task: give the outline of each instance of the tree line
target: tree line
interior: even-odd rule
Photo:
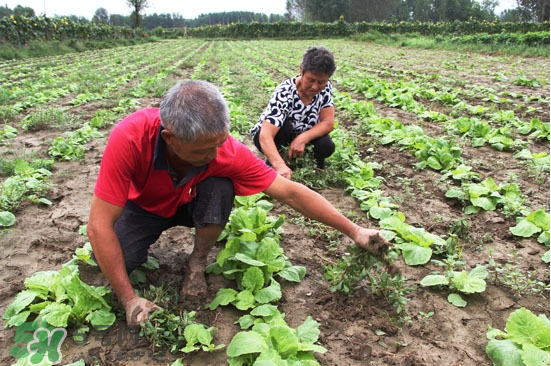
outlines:
[[[171,28],[189,28],[214,25],[220,24],[225,25],[233,23],[248,23],[255,22],[262,23],[286,21],[285,16],[276,14],[267,15],[262,13],[258,13],[243,11],[234,11],[232,12],[226,12],[202,14],[195,18],[184,18],[180,13],[167,13],[143,15],[138,18],[139,27],[150,30],[160,27],[168,29]],[[91,22],[116,26],[120,26],[137,27],[136,22],[135,11],[130,15],[111,14],[104,8],[98,8],[95,12],[90,20],[84,17],[78,17],[74,15],[68,15],[64,17],[71,21],[86,24]],[[13,9],[6,7],[0,7],[0,18],[12,15],[20,15],[30,18],[37,16],[33,8],[18,5]]]
[[[416,0],[287,0],[285,15],[259,13],[240,11],[201,14],[195,18],[185,18],[179,13],[169,13],[143,15],[152,0],[126,0],[131,10],[131,15],[109,14],[106,8],[98,8],[90,20],[72,15],[65,16],[68,20],[85,24],[90,22],[118,26],[126,26],[148,30],[159,28],[189,28],[240,23],[270,23],[292,21],[329,23],[342,19],[349,23],[362,22],[397,22],[401,21],[440,22],[467,21],[471,19],[491,21],[497,19],[504,22],[544,22],[550,19],[549,0],[516,0],[516,7],[496,14],[497,0]],[[7,7],[0,7],[0,18],[12,15],[37,16],[32,8],[18,5],[13,10]]]
[[[442,22],[465,21],[471,19],[492,21],[496,18],[505,22],[538,22],[549,21],[550,13],[549,6],[550,0],[516,0],[516,7],[512,9],[507,9],[500,14],[494,13],[498,4],[498,0],[430,0],[286,0],[286,14],[287,18],[309,22],[312,21],[331,22],[338,20],[341,16],[349,23],[361,22],[400,21]]]

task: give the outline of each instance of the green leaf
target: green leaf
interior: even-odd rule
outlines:
[[[455,293],[452,293],[448,295],[448,298],[447,298],[450,303],[457,307],[465,307],[467,303],[463,299],[460,295]]]
[[[543,230],[548,231],[550,230],[550,217],[549,213],[547,213],[542,209],[540,209],[529,214],[526,218],[528,221],[533,223],[537,226]]]
[[[517,225],[514,226],[509,228],[510,231],[513,235],[527,238],[541,231],[541,228],[540,228],[536,225],[530,222],[527,219],[523,218],[518,220]]]
[[[10,212],[6,211],[1,211],[0,214],[0,226],[7,227],[14,225],[16,218],[14,214]]]
[[[242,287],[254,293],[260,289],[264,286],[264,275],[261,269],[257,267],[249,267],[244,273],[241,282]]]
[[[410,243],[403,243],[405,244],[396,245],[402,252],[402,254],[406,263],[411,266],[424,264],[428,262],[432,255],[432,249],[428,247],[422,247],[418,245]]]
[[[209,304],[207,305],[208,309],[213,310],[214,310],[219,306],[225,306],[231,303],[236,299],[237,293],[238,292],[233,289],[229,288],[223,288],[218,291],[216,296],[214,300]]]
[[[468,215],[472,214],[476,214],[476,213],[480,212],[480,208],[472,205],[469,205],[465,207],[464,212]]]
[[[12,302],[5,311],[3,317],[4,320],[8,320],[20,313],[24,309],[28,306],[34,301],[38,294],[36,291],[30,290],[24,290],[17,294]]]
[[[25,279],[24,283],[26,288],[30,289],[34,289],[46,295],[50,293],[50,290],[54,290],[58,287],[60,279],[58,271],[42,271],[40,272],[36,272],[30,277]]]
[[[448,279],[445,276],[441,275],[427,275],[421,280],[420,284],[423,286],[433,286],[448,285],[449,283]]]
[[[307,316],[306,320],[296,329],[296,333],[300,342],[303,343],[313,343],[317,341],[320,334],[319,327],[319,323],[312,318],[311,316]]]
[[[449,198],[461,198],[465,197],[465,193],[459,188],[452,188],[447,191],[446,190],[445,196]]]
[[[496,201],[492,199],[485,197],[477,197],[469,199],[474,206],[479,207],[487,211],[492,211],[496,209]]]
[[[269,303],[274,302],[280,299],[282,295],[281,290],[279,283],[272,278],[270,286],[264,288],[258,291],[254,296],[254,300],[262,304],[266,304]]]
[[[250,314],[257,317],[265,317],[272,318],[281,314],[277,307],[277,306],[269,304],[265,304],[260,306],[259,306],[251,311]]]
[[[374,206],[369,209],[369,215],[375,219],[380,220],[380,219],[389,217],[392,212],[392,209],[387,207],[378,207]]]
[[[250,314],[246,314],[242,316],[241,316],[236,323],[238,323],[239,324],[241,329],[247,329],[251,327],[255,322],[257,319],[253,316]],[[257,307],[256,309],[252,309],[254,310],[258,309]]]
[[[200,327],[197,332],[197,338],[198,342],[202,344],[207,346],[211,344],[212,342],[213,337],[209,329],[207,329],[205,325],[201,324],[197,324],[201,326]]]
[[[277,275],[289,281],[298,283],[305,277],[306,273],[306,268],[302,266],[289,266],[291,267],[286,267],[277,273]]]
[[[244,291],[239,292],[236,297],[236,299],[233,303],[233,304],[237,309],[242,310],[247,310],[251,308],[254,308],[255,304],[256,304],[254,295],[248,290],[244,290]]]
[[[269,335],[270,335],[271,342],[274,347],[279,353],[283,358],[288,358],[296,354],[299,348],[299,344],[298,339],[293,329],[285,325],[276,325],[270,327]]]
[[[491,339],[486,347],[486,352],[488,356],[492,361],[494,366],[526,366],[522,361],[521,355],[521,351],[520,347],[516,343],[509,340],[501,340]]]
[[[542,244],[548,247],[550,247],[550,231],[544,231],[538,236],[537,241]]]
[[[487,277],[487,273],[483,266],[478,266],[481,268],[476,271],[476,267],[469,275],[466,271],[457,272],[453,272],[453,276],[451,279],[451,285],[459,291],[467,294],[484,292],[486,288],[486,283],[484,279]]]
[[[55,303],[51,303],[43,309],[40,313],[44,321],[51,325],[55,327],[59,327],[66,328],[68,325],[68,321],[72,311],[72,307],[66,304]]]
[[[548,250],[542,257],[542,261],[549,264],[550,262],[550,251]]]
[[[32,312],[30,311],[23,311],[11,317],[5,322],[6,327],[12,327],[17,326],[24,322],[26,322],[28,318]]]
[[[263,351],[269,349],[266,341],[259,333],[252,331],[248,331],[246,332],[240,332],[235,335],[228,346],[226,352],[229,357],[236,357],[247,354],[259,353]]]
[[[105,309],[102,309],[93,311],[86,316],[86,321],[88,321],[94,328],[99,329],[105,329],[112,325],[116,320],[116,315],[112,312]]]
[[[505,328],[508,334],[508,339],[513,341],[522,345],[527,344],[532,344],[541,349],[549,349],[550,345],[550,331],[549,320],[545,321],[535,315],[529,310],[521,307],[510,315]]]
[[[549,350],[543,350],[531,344],[527,344],[529,345],[524,345],[522,350],[521,355],[522,360],[526,366],[534,366],[549,365],[551,360],[550,359],[550,354]]]
[[[234,259],[249,265],[251,266],[262,267],[266,265],[264,262],[261,262],[254,259],[244,254],[240,253],[236,253],[234,257]]]
[[[433,169],[438,171],[442,169],[442,165],[440,163],[435,157],[431,156],[427,159],[427,164]]]

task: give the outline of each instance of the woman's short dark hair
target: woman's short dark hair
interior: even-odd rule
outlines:
[[[336,66],[334,61],[334,57],[333,53],[326,48],[322,46],[310,46],[307,50],[303,56],[301,65],[303,74],[305,72],[311,72],[315,74],[324,74],[330,77],[336,71]]]

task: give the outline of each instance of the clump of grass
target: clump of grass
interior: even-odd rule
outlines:
[[[51,107],[41,110],[40,110],[26,116],[21,123],[21,127],[25,130],[32,131],[38,131],[53,127],[57,129],[70,130],[79,125],[79,117],[72,114],[67,113],[64,109],[56,107]]]

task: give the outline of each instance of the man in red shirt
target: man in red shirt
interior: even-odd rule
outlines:
[[[363,228],[350,221],[320,195],[305,186],[282,177],[241,143],[229,135],[230,124],[229,109],[222,95],[214,85],[203,81],[185,81],[173,86],[161,101],[160,108],[148,108],[133,113],[114,127],[105,149],[91,204],[89,222],[87,228],[95,259],[111,285],[125,311],[128,325],[133,326],[145,321],[156,305],[136,294],[127,274],[147,260],[148,249],[159,237],[164,230],[174,226],[195,227],[194,249],[190,255],[182,289],[183,296],[200,294],[207,290],[204,272],[208,254],[228,221],[235,195],[250,195],[261,192],[289,205],[306,216],[331,226],[351,238],[356,244],[375,253],[386,250],[389,244],[378,230]]]

